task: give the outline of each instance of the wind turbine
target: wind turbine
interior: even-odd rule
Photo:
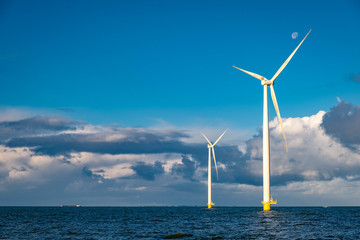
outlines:
[[[273,103],[276,111],[277,115],[282,131],[285,143],[285,148],[287,153],[287,146],[285,134],[283,127],[279,109],[273,85],[275,80],[280,74],[289,62],[311,31],[311,29],[304,38],[296,48],[281,66],[272,78],[269,80],[262,76],[239,68],[233,65],[233,67],[246,73],[260,80],[261,80],[261,85],[263,85],[264,94],[263,105],[263,200],[262,202],[264,211],[269,211],[271,204],[276,204],[278,201],[274,201],[270,194],[270,148],[269,131],[268,108],[268,93],[267,86],[269,86]]]
[[[208,146],[208,204],[208,208],[211,208],[214,204],[211,199],[211,153],[212,153],[216,171],[217,177],[218,180],[218,173],[216,161],[214,147],[219,141],[221,139],[228,129],[226,129],[218,139],[212,144],[206,136],[202,133],[201,133],[208,143],[207,148]]]

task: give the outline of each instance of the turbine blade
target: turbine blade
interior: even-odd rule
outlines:
[[[217,181],[218,179],[218,172],[216,160],[215,155],[214,148],[212,148],[212,152],[215,165],[216,172],[217,176]]]
[[[202,135],[211,146],[212,144],[205,135],[201,132],[200,132]]]
[[[286,60],[278,70],[272,78],[271,81],[273,82],[280,74],[290,61],[293,56],[304,41],[307,37],[311,31],[311,29],[304,38],[297,47],[292,53]]]
[[[270,85],[271,95],[274,106],[279,120],[283,135],[285,143],[286,152],[288,152],[286,139],[285,134],[283,127],[281,118],[280,113],[277,102],[275,93],[273,85]]]
[[[260,80],[267,80],[266,78],[260,75],[247,71],[242,69],[235,66],[232,66],[235,68],[248,74]]]
[[[226,129],[218,139],[217,139],[213,145],[214,147],[220,139],[221,139],[228,129]]]

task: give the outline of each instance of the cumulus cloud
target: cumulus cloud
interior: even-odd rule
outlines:
[[[349,179],[359,177],[360,163],[360,157],[357,152],[343,146],[324,130],[323,123],[326,119],[329,113],[321,111],[314,115],[309,117],[283,119],[283,123],[287,138],[289,151],[290,152],[286,153],[284,143],[280,126],[277,118],[270,122],[270,141],[271,163],[271,182],[272,186],[283,186],[293,182],[316,181],[329,181],[335,178]],[[255,186],[262,186],[262,133],[260,132],[246,142],[246,151],[243,152],[234,146],[224,146],[216,148],[218,159],[223,164],[219,171],[219,182],[226,183],[232,183],[247,184]],[[194,152],[193,156],[196,160],[202,158]],[[353,122],[347,122],[339,120],[350,127]],[[202,157],[207,156],[202,152]]]
[[[273,144],[271,148],[272,152],[272,168],[273,182],[276,184],[282,184],[296,181],[325,180],[331,180],[337,177],[344,178],[351,176],[357,175],[360,168],[360,156],[355,152],[350,149],[344,147],[327,134],[321,126],[326,113],[321,111],[314,116],[299,118],[289,118],[284,121],[284,127],[287,131],[288,144],[289,148],[289,153],[285,154],[281,144]],[[276,142],[280,142],[281,134],[281,130],[276,122],[273,122],[274,126],[273,133],[271,137]]]
[[[202,194],[206,192],[208,151],[205,143],[191,142],[192,134],[188,130],[170,129],[159,129],[108,127],[90,125],[84,122],[54,117],[39,116],[17,120],[0,122],[0,191],[18,196],[25,193],[20,190],[33,193],[43,197],[51,202],[54,198],[50,193],[62,200],[60,193],[72,199],[96,199],[100,196],[110,202],[141,204],[140,196],[155,200],[152,204],[164,203],[163,198],[174,204],[181,201],[192,202],[187,197],[197,201],[203,198]],[[271,182],[274,191],[278,191],[279,195],[288,199],[293,198],[287,192],[304,197],[320,194],[320,187],[329,183],[335,186],[348,184],[354,187],[360,182],[360,157],[356,147],[360,142],[359,107],[342,101],[328,112],[320,111],[313,116],[282,119],[287,138],[289,153],[285,152],[284,142],[280,126],[277,118],[270,122]],[[218,144],[215,148],[219,173],[219,181],[213,173],[214,191],[225,195],[232,199],[236,196],[251,196],[257,199],[257,193],[261,195],[262,175],[262,131],[238,145]],[[6,202],[8,198],[2,198],[0,202]],[[181,192],[182,199],[175,197]],[[324,187],[326,192],[334,189]],[[53,188],[59,189],[58,193],[54,193]],[[312,188],[302,187],[311,184]],[[230,200],[222,203],[228,204]]]
[[[193,179],[196,169],[196,162],[192,160],[187,156],[186,155],[182,155],[182,158],[181,163],[176,163],[172,168],[172,173],[177,175],[181,175],[186,179]]]

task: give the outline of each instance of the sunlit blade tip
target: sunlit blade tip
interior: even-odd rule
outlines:
[[[274,75],[271,80],[273,82],[280,74],[290,61],[298,49],[307,37],[311,31],[311,29],[296,48],[286,60]]]
[[[232,66],[235,68],[254,77],[255,78],[259,79],[260,80],[267,80],[266,78],[260,75],[247,71],[242,69],[235,66]]]
[[[218,143],[220,139],[221,139],[228,129],[227,128],[215,142],[213,145],[214,147],[217,143],[217,141]]]
[[[201,132],[200,132],[202,135],[210,145],[212,145],[208,138]]]

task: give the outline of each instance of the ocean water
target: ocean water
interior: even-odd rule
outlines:
[[[0,239],[112,239],[254,239],[360,239],[360,207],[275,207],[269,212],[263,212],[261,207],[220,207],[209,209],[201,207],[72,207],[0,207]]]

